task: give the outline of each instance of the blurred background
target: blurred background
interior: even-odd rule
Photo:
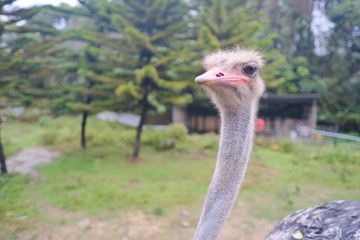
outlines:
[[[217,112],[200,87],[194,84],[194,78],[203,72],[201,61],[203,54],[214,50],[238,46],[260,50],[267,62],[261,73],[268,89],[261,100],[257,123],[257,136],[248,173],[240,195],[222,236],[226,239],[261,239],[272,229],[276,222],[294,210],[336,199],[360,200],[360,12],[360,2],[353,0],[273,0],[269,1],[237,0],[133,0],[74,0],[51,1],[0,0],[0,167],[0,239],[192,239],[205,195],[213,172],[218,144],[219,119]]]

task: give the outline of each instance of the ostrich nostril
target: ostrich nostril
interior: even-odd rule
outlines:
[[[220,72],[216,74],[216,77],[221,77],[225,75],[221,72]]]

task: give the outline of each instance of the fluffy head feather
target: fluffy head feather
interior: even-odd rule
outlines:
[[[249,50],[238,47],[234,48],[232,48],[223,50],[219,50],[211,53],[207,55],[203,58],[203,67],[207,70],[209,70],[214,67],[221,66],[225,66],[230,69],[232,69],[236,64],[240,63],[244,63],[248,62],[255,61],[259,68],[263,67],[264,63],[263,57],[258,51],[254,50]]]
[[[204,88],[220,111],[224,110],[235,111],[241,105],[250,105],[254,100],[257,101],[265,90],[265,85],[259,74],[259,69],[265,64],[261,54],[257,51],[253,50],[248,50],[237,47],[235,48],[215,51],[207,55],[203,58],[203,65],[207,72],[197,77],[195,81],[204,87]],[[246,71],[250,65],[251,75]]]

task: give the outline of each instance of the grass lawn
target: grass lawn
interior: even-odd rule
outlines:
[[[39,169],[39,175],[35,180],[19,174],[0,175],[0,235],[8,239],[17,239],[18,233],[30,228],[38,222],[45,221],[47,212],[43,210],[44,206],[49,206],[70,211],[79,211],[91,214],[107,213],[109,215],[128,209],[139,209],[155,215],[167,215],[179,206],[186,206],[203,200],[214,168],[217,149],[217,136],[213,134],[187,136],[183,128],[174,125],[170,130],[158,132],[152,129],[144,133],[140,159],[135,163],[130,161],[132,142],[135,130],[118,124],[104,122],[91,118],[88,125],[88,149],[84,152],[79,146],[80,119],[65,117],[55,119],[43,118],[35,123],[10,123],[3,126],[3,138],[7,155],[12,155],[24,147],[43,146],[61,151],[62,155],[55,161]],[[359,144],[341,143],[335,147],[331,145],[294,144],[286,140],[276,141],[259,138],[253,152],[250,166],[240,196],[247,203],[255,217],[273,220],[280,219],[294,210],[336,199],[360,200],[360,151]]]

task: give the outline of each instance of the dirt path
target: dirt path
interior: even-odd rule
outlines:
[[[130,209],[120,212],[111,212],[90,215],[79,211],[75,212],[58,209],[46,205],[42,210],[46,215],[43,221],[35,223],[31,228],[19,233],[16,239],[23,240],[31,239],[42,240],[64,239],[71,240],[108,240],[116,239],[125,240],[181,240],[192,239],[200,212],[201,206],[201,201],[190,206],[174,209],[167,213],[161,216],[157,216],[152,213],[143,211],[138,209]],[[273,227],[274,223],[264,220],[256,218],[247,211],[246,205],[242,202],[238,202],[235,206],[232,214],[226,224],[220,239],[231,240],[256,240],[263,239],[266,235]]]
[[[60,156],[60,153],[56,151],[51,151],[44,147],[35,147],[33,148],[27,148],[22,150],[15,155],[12,156],[7,159],[7,167],[9,172],[12,173],[16,172],[29,175],[37,175],[36,168],[41,165],[51,162],[55,158]]]

